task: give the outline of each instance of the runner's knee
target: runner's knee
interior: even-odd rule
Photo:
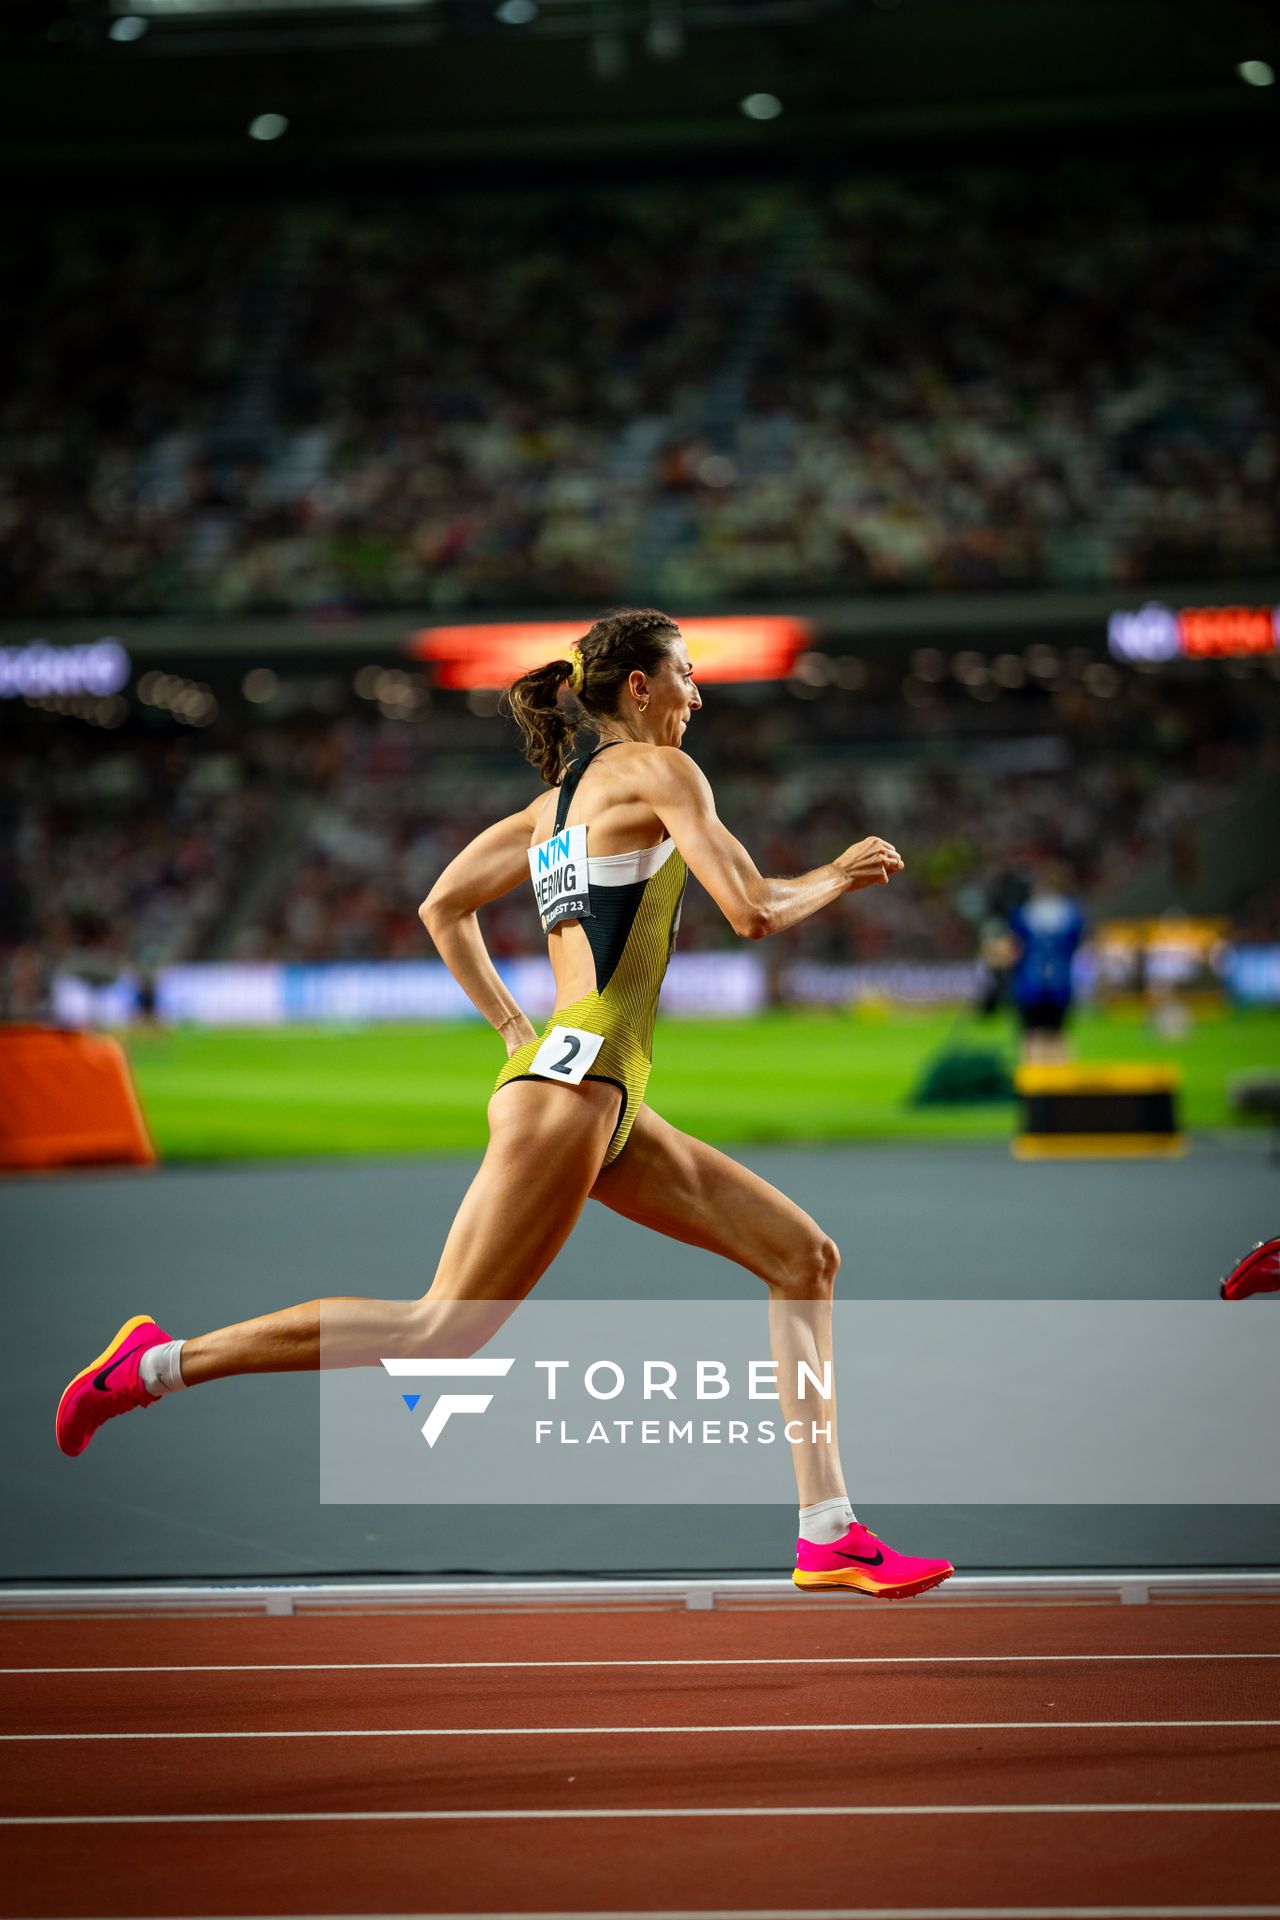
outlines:
[[[829,1298],[833,1292],[840,1261],[839,1249],[833,1239],[814,1223],[810,1222],[811,1231],[800,1237],[792,1250],[785,1269],[772,1283],[781,1294],[800,1299]]]
[[[476,1354],[498,1330],[510,1312],[510,1303],[478,1300],[439,1300],[426,1296],[409,1307],[403,1332],[406,1351],[416,1357],[448,1360],[469,1358]]]

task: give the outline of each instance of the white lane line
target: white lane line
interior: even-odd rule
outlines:
[[[0,1741],[12,1743],[147,1740],[213,1740],[486,1737],[618,1736],[690,1734],[930,1732],[984,1730],[1145,1730],[1149,1729],[1280,1728],[1280,1719],[1239,1719],[1217,1719],[903,1723],[821,1723],[669,1724],[515,1727],[413,1727],[197,1731],[185,1730],[115,1730],[103,1732],[0,1733]]]
[[[1203,1920],[1210,1914],[1217,1920],[1276,1920],[1280,1906],[1209,1903],[1201,1901],[1193,1906],[1179,1905],[1034,1907],[1030,1905],[967,1907],[786,1908],[667,1910],[645,1909],[572,1911],[490,1911],[419,1916],[419,1920]],[[349,1916],[275,1915],[272,1920],[349,1920]],[[407,1920],[405,1915],[363,1915],[360,1920]],[[244,1916],[211,1916],[208,1920],[244,1920]]]
[[[1210,1914],[1217,1920],[1278,1920],[1280,1906],[1207,1903],[1202,1901],[1192,1906],[1151,1905],[1133,1906],[1026,1906],[940,1907],[812,1908],[574,1910],[568,1917],[564,1910],[480,1911],[419,1916],[417,1920],[1203,1920]],[[349,1916],[320,1915],[275,1915],[272,1920],[350,1920]],[[405,1915],[362,1915],[360,1920],[407,1920]],[[245,1920],[245,1916],[210,1916],[207,1920]]]
[[[402,1821],[407,1822],[698,1819],[849,1817],[917,1817],[964,1816],[1243,1813],[1280,1813],[1280,1801],[1217,1803],[1042,1803],[906,1805],[770,1806],[727,1807],[407,1810],[72,1815],[0,1817],[0,1827],[127,1826],[162,1824],[247,1824]]]
[[[350,1672],[381,1671],[507,1671],[549,1669],[590,1669],[815,1666],[893,1666],[1028,1663],[1032,1664],[1065,1663],[1185,1661],[1280,1661],[1280,1651],[1251,1652],[998,1654],[844,1656],[716,1657],[660,1659],[387,1661],[353,1662],[272,1662],[0,1667],[0,1675],[85,1675],[127,1673]]]

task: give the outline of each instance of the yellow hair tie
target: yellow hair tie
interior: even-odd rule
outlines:
[[[571,668],[569,684],[572,692],[576,694],[581,691],[584,679],[584,665],[582,655],[578,646],[574,645],[569,649],[569,657]]]

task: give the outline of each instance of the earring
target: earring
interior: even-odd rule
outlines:
[[[647,711],[648,701],[647,699],[638,703],[640,712]]]

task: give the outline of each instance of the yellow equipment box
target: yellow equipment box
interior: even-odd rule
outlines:
[[[1186,1152],[1186,1141],[1178,1126],[1177,1103],[1180,1075],[1176,1067],[1141,1064],[1093,1065],[1024,1065],[1016,1071],[1015,1083],[1020,1102],[1020,1126],[1011,1148],[1019,1159],[1176,1156]]]

